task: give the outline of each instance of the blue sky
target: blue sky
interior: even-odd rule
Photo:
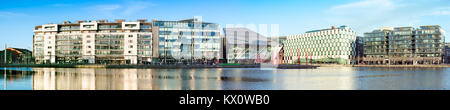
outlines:
[[[3,44],[7,43],[9,47],[15,47],[32,49],[32,38],[34,26],[49,23],[60,23],[64,21],[89,20],[107,19],[111,21],[115,19],[125,19],[129,21],[134,21],[137,19],[143,19],[176,20],[193,18],[195,16],[202,16],[203,20],[209,22],[217,23],[223,26],[226,24],[243,24],[244,26],[248,24],[278,24],[280,30],[279,35],[287,35],[300,34],[310,30],[329,28],[333,26],[347,25],[357,32],[361,37],[363,33],[382,27],[401,26],[440,25],[447,32],[446,34],[448,41],[450,30],[450,0],[101,0],[97,1],[91,0],[10,0],[4,1],[0,5],[0,49],[4,48]]]

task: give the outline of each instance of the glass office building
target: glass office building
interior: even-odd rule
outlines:
[[[154,40],[155,43],[153,52],[156,56],[157,62],[162,63],[212,63],[217,61],[222,58],[220,58],[221,43],[220,32],[218,24],[203,22],[196,18],[193,19],[184,20],[178,21],[163,21],[153,20],[153,32],[155,36],[158,36]]]

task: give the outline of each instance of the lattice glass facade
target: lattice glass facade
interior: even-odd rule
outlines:
[[[307,32],[304,34],[297,35],[287,36],[287,39],[283,42],[284,46],[284,58],[283,62],[289,64],[298,63],[298,61],[305,62],[307,58],[308,60],[313,59],[313,63],[329,63],[350,64],[350,60],[354,58],[356,54],[355,46],[356,37],[355,32],[348,27],[344,26],[340,26],[342,27],[335,28],[311,31]]]

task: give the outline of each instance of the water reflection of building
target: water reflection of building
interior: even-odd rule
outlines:
[[[111,70],[103,70],[99,71],[94,69],[71,69],[73,68],[65,69],[59,68],[55,69],[45,68],[35,68],[34,71],[36,71],[34,79],[33,89],[38,90],[137,90],[140,88],[149,88],[144,85],[138,85],[138,77],[140,77],[136,69]],[[144,80],[149,77],[144,76],[139,80]],[[117,73],[107,73],[112,71]]]
[[[358,80],[355,80],[355,89],[360,90],[436,90],[447,89],[449,82],[447,72],[445,68],[359,68],[358,76]]]
[[[203,70],[169,69],[91,69],[69,68],[32,68],[35,73],[33,79],[33,89],[36,90],[221,90],[221,72],[215,72],[218,74],[211,74],[208,69]]]
[[[1,68],[0,71],[0,90],[30,90],[32,86],[31,81],[33,72],[29,71],[28,72],[26,68],[11,68],[5,69],[7,68]]]
[[[34,72],[35,71],[36,71],[33,78],[33,90],[56,90],[56,85],[55,69],[53,68],[35,68]]]
[[[295,73],[294,77],[283,77],[283,79],[279,79],[280,85],[276,86],[277,89],[286,90],[354,90],[356,86],[355,81],[355,71],[350,67],[325,67],[321,69],[292,70],[287,70],[283,73],[290,73],[286,75],[291,75]]]

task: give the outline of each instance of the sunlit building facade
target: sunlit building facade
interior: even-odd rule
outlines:
[[[205,60],[219,59],[220,45],[219,37],[220,33],[217,24],[209,23],[203,23],[196,18],[187,20],[175,21],[165,21],[153,20],[153,23],[146,20],[142,20],[127,22],[124,20],[117,20],[113,22],[108,22],[107,20],[89,21],[78,21],[74,23],[66,21],[61,24],[48,24],[36,26],[34,31],[33,42],[33,55],[36,59],[36,63],[40,64],[44,63],[61,64],[65,63],[76,64],[82,63],[99,64],[137,64],[160,63],[167,63],[186,59],[190,61],[195,61],[199,59]]]
[[[287,39],[283,42],[284,46],[283,48],[284,52],[283,59],[283,63],[288,64],[295,64],[299,62],[304,64],[307,61],[311,63],[327,63],[346,64],[350,64],[352,59],[356,58],[356,44],[355,46],[356,39],[356,35],[353,30],[346,26],[340,26],[340,27],[328,29],[309,31],[304,34],[287,36]]]
[[[145,20],[140,20],[132,22],[126,22],[123,20],[117,20],[114,22],[109,22],[105,20],[99,20],[97,21],[78,21],[73,23],[66,21],[61,24],[48,24],[36,26],[34,31],[35,33],[33,40],[33,47],[34,55],[36,58],[36,63],[83,63],[114,64],[134,64],[150,61],[153,55],[152,52],[152,37],[151,24]]]

